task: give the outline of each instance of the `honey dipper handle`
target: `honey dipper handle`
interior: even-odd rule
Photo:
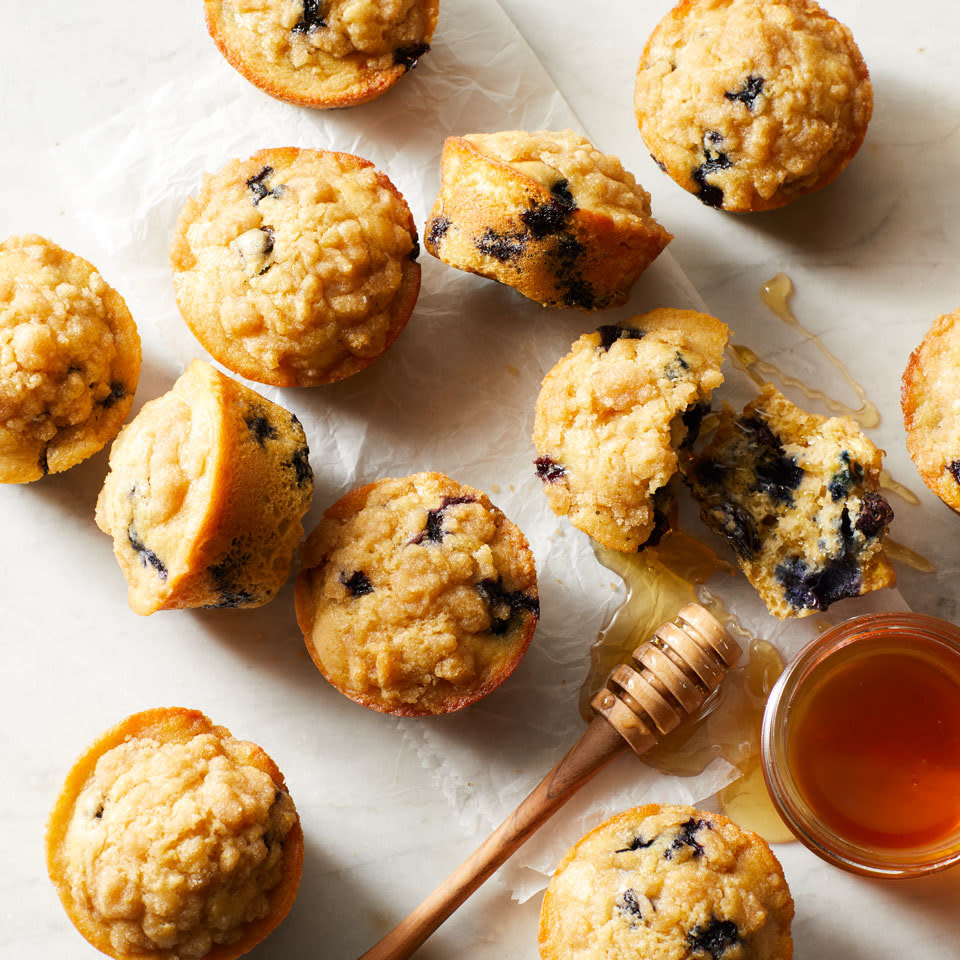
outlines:
[[[404,960],[413,954],[434,931],[567,800],[617,754],[627,747],[626,742],[604,718],[596,717],[580,738],[554,768],[498,828],[412,912],[359,960]]]

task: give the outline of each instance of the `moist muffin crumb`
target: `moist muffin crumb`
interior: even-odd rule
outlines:
[[[658,309],[616,325],[602,325],[595,333],[583,335],[545,377],[537,400],[533,440],[538,456],[534,464],[551,508],[605,547],[630,552],[654,543],[668,530],[672,494],[668,487],[713,391],[724,380],[720,371],[728,335],[726,325],[709,315],[686,310]]]
[[[761,836],[742,830],[725,816],[684,806],[650,804],[616,815],[583,837],[565,856],[549,884],[541,909],[539,943],[542,960],[695,960],[790,960],[794,954],[790,930],[794,906],[780,865]]]
[[[310,107],[346,107],[375,99],[391,87],[428,52],[438,16],[439,0],[205,0],[207,28],[222,54],[246,79],[278,99]]]
[[[21,483],[66,470],[97,452],[118,432],[130,409],[138,381],[141,359],[140,342],[136,327],[122,297],[105,282],[91,263],[36,235],[7,238],[0,246],[0,482]]]
[[[850,31],[811,0],[681,0],[654,30],[641,57],[635,86],[635,108],[641,134],[656,163],[681,185],[707,205],[740,212],[772,209],[826,185],[843,170],[863,142],[872,112],[873,96],[868,71]]]
[[[739,416],[725,410],[714,436],[687,473],[704,522],[732,545],[742,570],[775,617],[805,616],[827,608],[834,602],[895,584],[895,574],[883,550],[883,541],[894,512],[878,490],[883,452],[863,435],[855,421],[848,417],[826,418],[800,410],[768,383]]]
[[[507,131],[447,138],[442,153],[442,187],[425,226],[425,249],[448,265],[504,283],[544,306],[600,309],[625,303],[634,282],[670,241],[671,235],[652,218],[649,196],[615,157],[598,152],[588,141],[570,131]]]
[[[902,378],[901,401],[907,440],[907,449],[924,482],[945,503],[956,511],[960,511],[960,387],[960,310],[940,317],[933,324],[921,343],[912,353]]]
[[[524,536],[482,492],[437,473],[422,473],[403,478],[387,478],[352,491],[331,506],[304,545],[295,593],[297,617],[312,659],[331,684],[354,701],[378,711],[410,716],[453,712],[489,693],[512,672],[527,649],[540,613],[534,560]]]
[[[102,736],[74,765],[50,818],[47,836],[48,869],[68,914],[83,935],[100,950],[116,958],[146,957],[156,960],[228,960],[246,952],[284,918],[295,897],[302,861],[302,836],[296,811],[277,766],[258,746],[236,739],[198,712],[172,708],[137,713]]]
[[[234,160],[216,174],[206,176],[197,199],[189,198],[180,215],[170,252],[178,308],[196,337],[218,362],[248,379],[278,386],[312,386],[342,379],[368,366],[396,340],[413,311],[420,287],[417,234],[408,206],[388,178],[367,161],[346,153],[280,148],[261,151],[246,160]]]

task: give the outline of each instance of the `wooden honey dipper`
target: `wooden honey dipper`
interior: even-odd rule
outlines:
[[[500,826],[473,853],[414,910],[359,960],[405,960],[517,849],[582,786],[628,745],[638,756],[646,752],[689,715],[693,714],[719,685],[727,669],[735,666],[742,650],[726,630],[702,605],[689,604],[632,652],[633,665],[621,664],[610,673],[606,687],[597,693],[591,704],[597,715],[566,755]]]

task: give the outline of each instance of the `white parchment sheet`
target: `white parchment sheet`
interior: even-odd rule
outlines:
[[[317,487],[308,531],[326,507],[353,486],[381,477],[435,469],[483,489],[526,532],[537,558],[543,616],[531,649],[513,677],[486,700],[452,717],[402,721],[383,716],[379,729],[412,747],[462,824],[479,838],[500,822],[573,743],[583,728],[576,704],[592,641],[624,596],[616,576],[597,564],[587,538],[550,512],[534,472],[531,436],[534,406],[541,378],[581,333],[657,306],[703,307],[695,291],[667,251],[641,279],[629,307],[599,314],[541,309],[506,287],[448,268],[424,253],[421,297],[407,329],[387,354],[362,373],[332,386],[295,391],[251,386],[297,413],[307,432]],[[274,101],[246,83],[219,56],[197,61],[151,95],[59,147],[55,159],[74,219],[90,233],[84,256],[109,262],[137,320],[144,342],[145,368],[136,407],[167,389],[193,356],[206,356],[177,314],[166,253],[179,209],[205,173],[265,147],[290,145],[341,150],[364,156],[388,174],[408,201],[420,230],[438,189],[441,142],[446,135],[506,129],[583,129],[511,22],[494,2],[445,0],[433,48],[413,73],[379,101],[348,111],[314,111]],[[717,760],[698,778],[665,777],[626,755],[600,776],[511,861],[502,874],[520,900],[540,888],[559,856],[588,826],[616,811],[644,801],[700,802],[731,780],[733,769]],[[745,625],[791,654],[815,631],[812,623],[778,625],[765,612],[742,578],[728,579],[723,594]],[[895,593],[852,608],[903,606]],[[743,398],[723,389],[715,396],[737,404]],[[842,604],[831,619],[851,614],[849,604]]]

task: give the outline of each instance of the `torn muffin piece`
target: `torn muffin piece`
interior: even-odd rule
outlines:
[[[540,915],[539,944],[541,960],[696,960],[790,960],[794,954],[790,927],[795,908],[781,866],[765,841],[722,815],[685,806],[648,804],[614,816],[584,836],[562,859],[546,890]]]
[[[649,195],[615,157],[598,152],[587,140],[568,130],[559,132],[506,131],[446,138],[442,156],[442,187],[424,227],[426,249],[448,265],[507,284],[543,306],[596,310],[625,303],[633,283],[673,238],[651,215]]]
[[[296,416],[196,359],[165,395],[146,404],[115,441],[110,454],[110,470],[97,501],[96,522],[114,541],[114,553],[128,583],[128,600],[133,611],[145,616],[161,609],[196,607],[256,607],[270,601],[288,576],[293,552],[303,533],[302,519],[312,500],[313,478],[304,431]]]
[[[207,29],[223,56],[247,80],[277,99],[314,108],[340,108],[361,104],[384,94],[428,52],[438,18],[439,0],[204,0]]]
[[[681,450],[692,441],[712,391],[724,381],[720,370],[729,333],[726,325],[712,316],[688,310],[659,309],[579,337],[568,354],[545,375],[537,401],[533,439],[538,456],[534,464],[551,508],[607,548],[632,552],[659,539],[669,527],[670,495],[667,485],[677,470]]]
[[[216,726],[199,711],[161,707],[134,714],[100,736],[71,768],[48,822],[46,842],[48,872],[71,922],[94,947],[117,960],[237,960],[282,922],[294,902],[302,870],[303,838],[296,810],[277,765],[258,745],[235,739],[225,727]]]
[[[883,453],[863,434],[852,417],[827,418],[802,411],[768,383],[739,416],[730,411],[723,412],[714,438],[690,466],[687,477],[705,523],[731,544],[744,573],[775,617],[801,617],[826,609],[834,602],[895,584],[895,573],[884,552],[883,541],[894,512],[878,490]]]
[[[420,716],[457,711],[491,692],[514,671],[528,647],[540,614],[534,559],[523,533],[480,491],[437,473],[419,473],[408,477],[383,479],[351,491],[330,507],[305,544],[295,594],[297,618],[309,653],[319,670],[336,689],[364,707],[401,716]]]

